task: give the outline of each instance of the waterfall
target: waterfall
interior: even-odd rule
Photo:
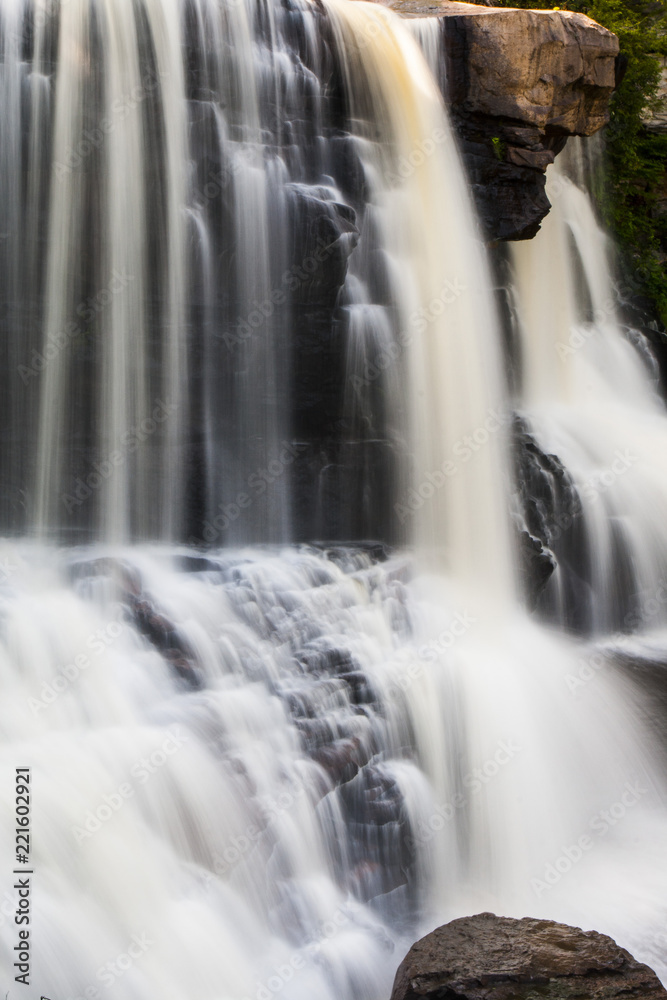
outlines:
[[[439,85],[442,92],[446,94],[446,67],[443,55],[443,23],[438,17],[412,17],[405,20],[405,25],[419,44],[428,66]]]
[[[0,963],[6,984],[15,982],[15,770],[31,768],[30,988],[54,1000],[306,999],[383,1000],[406,949],[421,933],[452,917],[483,910],[554,918],[609,933],[667,980],[667,824],[663,717],[655,706],[664,648],[662,584],[667,534],[660,522],[665,416],[644,342],[619,320],[604,237],[586,193],[558,169],[550,177],[551,213],[535,241],[514,248],[512,297],[520,376],[511,399],[491,275],[443,102],[437,19],[405,23],[381,6],[344,0],[274,4],[269,0],[0,0],[0,332],[2,339],[0,546],[0,854]],[[524,532],[558,563],[532,618],[520,603],[517,538]],[[540,492],[530,507],[511,469],[520,444]]]
[[[607,238],[600,227],[587,194],[569,178],[557,161],[547,187],[553,206],[536,241],[516,246],[513,252],[522,378],[519,406],[545,452],[557,455],[572,478],[577,495],[577,517],[564,519],[554,543],[564,550],[569,536],[579,532],[579,545],[565,556],[580,586],[576,596],[593,632],[632,631],[640,624],[658,628],[665,624],[663,593],[667,560],[667,545],[659,497],[667,496],[667,471],[661,457],[667,446],[667,424],[664,404],[659,395],[654,361],[641,336],[621,322],[607,259]],[[551,590],[555,613],[562,618],[567,600],[564,581],[557,571]]]
[[[9,311],[5,338],[18,358],[18,379],[8,372],[8,409],[29,427],[37,461],[25,471],[13,440],[5,443],[2,461],[20,471],[20,492],[4,515],[6,526],[72,540],[185,539],[222,543],[271,542],[293,539],[295,459],[307,449],[303,506],[321,502],[315,489],[321,440],[360,447],[359,476],[377,465],[378,439],[386,441],[385,496],[404,484],[390,517],[403,540],[422,533],[424,545],[459,574],[477,581],[497,571],[500,591],[512,575],[505,541],[498,344],[484,260],[440,95],[413,41],[378,7],[281,9],[209,3],[90,6],[90,0],[34,9],[6,1],[7,40],[24,33],[26,52],[10,47],[4,63],[10,156],[3,205],[21,203],[21,177],[32,179],[25,196],[27,226],[7,222],[6,303],[27,313],[22,326]],[[383,346],[415,384],[409,399],[394,399],[390,420],[372,423],[358,411],[376,407],[384,385],[349,387],[365,380],[362,372],[336,373],[337,354],[372,363]],[[367,483],[361,490],[362,525],[341,524],[342,538],[377,522],[373,508],[380,488]],[[434,61],[439,24],[419,25],[418,37]],[[494,439],[467,463],[464,436],[488,434]],[[344,452],[337,490],[343,496],[351,486]],[[326,506],[313,528],[320,534],[332,530]],[[22,74],[29,84],[28,100],[13,98]],[[456,371],[471,375],[463,396]],[[303,441],[312,426],[320,428],[316,442]],[[331,33],[331,56],[320,35]],[[436,378],[442,390],[419,384]],[[300,378],[295,405],[290,385]],[[325,308],[334,316],[321,330]],[[432,484],[449,476],[447,490]]]
[[[391,286],[395,293],[399,328],[398,349],[405,351],[410,383],[410,434],[414,449],[411,487],[397,501],[398,514],[422,552],[438,568],[446,567],[459,581],[492,588],[497,597],[513,587],[503,456],[505,424],[499,339],[487,268],[458,157],[434,80],[406,32],[393,32],[393,22],[379,6],[329,4],[339,51],[349,53],[345,73],[353,123],[370,119],[384,141],[366,147],[362,155],[370,190],[369,203],[389,265]],[[371,31],[379,44],[367,44]],[[396,160],[387,164],[382,160],[392,153]],[[450,180],[446,186],[438,182],[445,175]]]

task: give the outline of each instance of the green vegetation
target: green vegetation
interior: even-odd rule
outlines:
[[[501,137],[494,136],[491,140],[494,153],[498,160],[502,160],[504,158],[505,148],[504,144],[500,138]]]
[[[628,60],[625,75],[612,100],[610,124],[606,130],[607,163],[604,178],[598,177],[595,190],[602,215],[616,238],[624,276],[633,289],[651,299],[663,323],[667,326],[667,135],[649,131],[644,124],[645,117],[658,108],[657,88],[660,76],[660,56],[667,56],[667,0],[561,0],[560,7],[538,0],[493,0],[495,5],[516,7],[569,10],[583,12],[619,36],[621,56]]]

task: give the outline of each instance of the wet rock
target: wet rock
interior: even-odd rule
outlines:
[[[341,568],[343,572],[350,573],[365,569],[374,564],[386,562],[392,554],[392,548],[381,541],[361,540],[346,542],[342,544],[333,544],[326,542],[314,542],[312,547],[323,552],[326,558]]]
[[[69,569],[72,580],[83,581],[104,578],[108,579],[116,591],[127,616],[141,635],[161,654],[181,681],[189,688],[197,690],[203,687],[203,679],[193,650],[185,637],[174,622],[158,608],[155,602],[146,592],[138,569],[121,559],[110,557],[75,562]]]
[[[597,645],[589,659],[596,670],[617,669],[636,686],[637,699],[637,711],[645,728],[653,733],[663,748],[663,753],[667,752],[667,653],[658,641],[631,634],[625,635],[618,634],[609,643]]]
[[[193,653],[187,641],[172,621],[154,605],[144,592],[139,594],[129,593],[126,596],[126,604],[137,629],[165,659],[179,678],[191,689],[200,689],[203,685],[203,681]]]
[[[350,701],[354,704],[373,704],[377,703],[378,699],[377,693],[372,683],[365,673],[357,671],[340,674],[341,678],[350,688]]]
[[[548,582],[557,566],[557,562],[553,553],[546,547],[541,539],[524,529],[519,531],[519,554],[521,575],[526,585],[526,592],[530,608],[534,610]]]
[[[381,423],[376,440],[352,439],[350,429],[340,417],[340,400],[344,399],[345,373],[338,365],[338,396],[330,395],[332,421],[320,425],[314,408],[309,417],[315,422],[310,426],[321,431],[321,437],[309,441],[306,448],[297,456],[292,471],[295,536],[299,542],[320,538],[345,542],[368,537],[371,533],[391,545],[397,544],[402,538],[393,507],[396,478],[401,458],[395,442],[388,439],[386,427]],[[302,430],[304,438],[308,434],[304,423]],[[339,347],[344,352],[343,342],[339,340]]]
[[[301,737],[302,745],[305,752],[313,757],[322,747],[328,747],[335,738],[335,729],[328,719],[302,718],[295,714],[295,726]]]
[[[545,453],[523,419],[517,418],[515,425],[516,480],[518,484],[518,505],[523,523],[520,527],[520,551],[526,600],[530,607],[538,610],[542,617],[562,624],[580,634],[591,634],[598,609],[594,587],[593,529],[587,520],[578,487],[570,473],[557,456]],[[641,621],[639,587],[632,555],[632,540],[622,520],[614,517],[614,509],[610,505],[608,512],[610,519],[610,581],[607,610],[608,628],[623,632],[632,631]],[[607,502],[603,493],[594,498],[602,505]],[[592,487],[589,481],[583,488],[583,496]]]
[[[363,170],[355,144],[354,138],[346,133],[340,133],[330,138],[330,151],[332,159],[332,169],[344,195],[351,200],[365,202],[368,194]]]
[[[336,192],[331,188],[293,184],[289,188],[292,229],[292,264],[288,286],[293,295],[292,303],[297,305],[325,307],[332,310],[346,276],[348,259],[359,239],[355,210],[335,199]]]
[[[442,1000],[552,1000],[633,1000],[662,1000],[667,994],[654,972],[647,966],[636,962],[630,954],[605,935],[545,920],[502,918],[490,913],[455,920],[439,928],[416,943],[410,950],[397,972],[391,1000],[416,1000],[421,997]]]
[[[589,605],[590,560],[581,500],[572,478],[557,456],[544,452],[522,418],[517,417],[514,426],[515,473],[518,488],[517,502],[524,524],[520,534],[520,555],[525,597],[530,608],[538,608],[546,618],[561,617],[575,630],[586,633],[590,624],[591,609]],[[558,608],[548,585],[554,572],[558,573],[560,591]]]
[[[370,827],[384,826],[389,823],[400,823],[405,819],[403,797],[399,785],[390,771],[380,765],[367,767],[363,775],[363,779],[354,787],[346,798],[346,806],[352,817]]]
[[[347,826],[350,832],[349,853],[353,864],[350,883],[353,892],[361,899],[368,900],[387,895],[402,887],[407,894],[403,901],[409,911],[416,898],[411,895],[415,887],[414,874],[414,858],[408,814],[400,787],[389,766],[370,762],[352,781],[341,788],[340,801],[345,812]]]
[[[367,749],[359,738],[355,737],[344,740],[338,740],[313,752],[311,756],[330,776],[334,785],[339,785],[349,781],[356,776],[360,769],[368,762],[369,754]]]
[[[352,653],[348,650],[332,644],[325,638],[319,638],[301,649],[297,655],[297,659],[307,673],[311,674],[326,673],[347,673],[355,671],[356,666]]]
[[[385,4],[406,17],[429,16],[443,19],[446,74],[446,96],[481,220],[488,240],[517,240],[533,238],[550,207],[545,191],[545,172],[570,135],[591,135],[608,122],[610,99],[616,84],[618,38],[584,15],[570,12],[509,9],[438,0],[386,0]]]
[[[211,573],[217,576],[222,576],[222,566],[220,561],[203,555],[195,555],[191,553],[178,553],[174,560],[176,566],[183,572],[196,574],[207,573]]]
[[[323,723],[326,719],[326,714],[348,707],[347,689],[341,680],[328,678],[321,680],[312,680],[305,686],[297,690],[287,691],[281,693],[292,716],[297,719],[315,719],[319,723]]]

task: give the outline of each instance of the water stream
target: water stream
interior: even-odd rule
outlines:
[[[31,989],[55,1000],[306,1000],[384,1000],[406,949],[421,933],[454,916],[481,911],[551,917],[611,934],[667,980],[667,813],[665,717],[657,699],[666,662],[667,534],[661,516],[667,494],[667,419],[645,343],[619,320],[606,243],[588,196],[563,166],[550,176],[551,212],[537,238],[512,250],[513,300],[520,377],[511,395],[490,272],[441,94],[434,24],[406,26],[381,6],[337,0],[316,4],[202,0],[0,0],[0,526],[0,860],[0,966],[11,1000],[25,987],[15,983],[14,772],[32,768]],[[513,459],[513,414],[518,413],[547,485],[568,492],[567,511],[533,510],[559,563],[532,614],[522,604],[516,539],[523,517]]]

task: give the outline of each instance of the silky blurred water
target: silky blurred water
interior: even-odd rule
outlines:
[[[174,999],[388,998],[395,969],[416,937],[449,918],[479,911],[550,917],[608,933],[667,978],[667,835],[663,710],[653,693],[665,662],[664,414],[642,346],[619,322],[605,244],[586,193],[561,173],[552,178],[552,212],[535,241],[515,249],[513,298],[521,342],[522,379],[511,399],[486,256],[437,84],[436,23],[406,28],[384,8],[341,0],[298,4],[77,0],[57,5],[1,0],[0,268],[2,369],[0,604],[1,857],[0,966],[14,996],[17,892],[10,869],[15,851],[15,768],[31,767],[31,987],[50,998]],[[561,568],[548,586],[550,626],[530,617],[519,600],[510,424],[517,409],[542,449],[561,458],[582,498],[586,544],[575,567],[585,578],[590,627],[584,639],[570,635]],[[297,458],[308,444],[295,431],[300,406],[315,421],[319,389],[304,361],[303,330],[309,345],[331,352],[343,374],[338,401],[347,454],[307,460],[322,537],[328,537],[331,481],[350,524],[375,525],[377,496],[386,501],[406,544],[299,544]],[[321,263],[337,275],[325,328],[310,277]],[[379,444],[392,446],[384,491],[374,473]],[[296,272],[291,263],[305,233],[312,238]],[[629,666],[640,664],[654,683],[638,683]]]

